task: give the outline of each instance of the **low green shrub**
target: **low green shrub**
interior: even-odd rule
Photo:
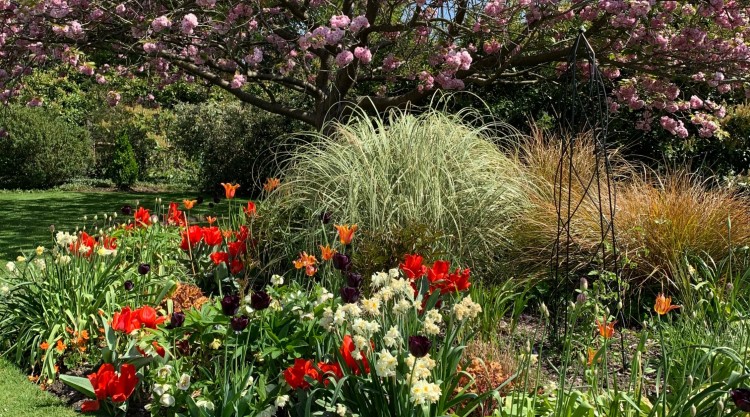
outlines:
[[[132,146],[128,137],[126,134],[122,134],[117,139],[115,143],[113,160],[109,168],[109,175],[113,182],[121,189],[127,189],[134,184],[138,177],[139,169]]]
[[[92,143],[88,132],[47,113],[44,109],[11,106],[0,110],[0,125],[7,134],[0,139],[0,187],[29,189],[49,187],[63,183],[72,178],[88,174],[93,162]]]

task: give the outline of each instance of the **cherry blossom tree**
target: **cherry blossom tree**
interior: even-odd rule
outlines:
[[[178,0],[0,0],[0,99],[7,102],[18,96],[25,76],[40,67],[60,62],[105,84],[113,74],[151,75],[162,85],[180,80],[203,82],[223,89],[245,103],[319,127],[327,120],[343,115],[351,103],[373,111],[417,101],[437,90],[461,90],[473,85],[533,82],[558,75],[563,69],[578,28],[584,28],[607,78],[612,81],[611,112],[630,110],[640,113],[639,130],[660,127],[682,138],[694,133],[709,138],[720,129],[719,120],[725,112],[720,95],[746,91],[750,64],[750,8],[744,0],[659,1],[655,0]],[[114,105],[120,100],[119,91],[110,91],[109,100]],[[694,91],[711,91],[710,95],[695,95]],[[40,100],[31,100],[28,105],[42,105]]]

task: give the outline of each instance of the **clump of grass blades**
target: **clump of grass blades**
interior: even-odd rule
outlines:
[[[750,240],[750,211],[744,198],[727,188],[708,188],[694,176],[684,172],[679,172],[660,177],[655,175],[636,177],[628,184],[621,188],[618,199],[618,221],[622,243],[635,257],[643,274],[665,279],[667,285],[675,285],[680,288],[685,286],[675,282],[681,260],[685,254],[696,255],[706,259],[721,259],[727,257],[731,248],[746,245]]]
[[[480,115],[469,112],[451,115],[436,111],[427,111],[417,117],[394,110],[379,118],[356,117],[351,123],[331,125],[331,135],[309,133],[310,142],[292,155],[281,185],[268,199],[270,210],[288,226],[285,249],[288,256],[295,257],[297,252],[321,243],[319,213],[326,211],[331,212],[336,223],[355,223],[372,233],[384,233],[412,224],[427,225],[442,236],[439,243],[459,264],[487,273],[499,273],[496,256],[509,248],[508,232],[513,222],[524,210],[527,204],[521,185],[524,177],[516,164],[501,151],[493,140],[499,129],[506,140],[518,134],[508,127],[484,124],[473,125]]]
[[[512,267],[528,272],[535,278],[546,277],[553,253],[555,240],[558,232],[556,199],[559,192],[565,206],[570,192],[572,217],[570,227],[572,235],[569,251],[571,255],[571,268],[576,269],[591,268],[590,263],[598,250],[601,239],[599,209],[601,205],[605,219],[609,217],[610,201],[606,194],[607,187],[604,164],[598,166],[594,157],[595,145],[592,137],[586,133],[566,140],[572,140],[571,154],[575,173],[568,172],[568,161],[561,162],[562,139],[541,130],[534,130],[532,134],[519,143],[516,153],[516,159],[528,181],[522,184],[531,205],[513,229],[512,236],[516,244]],[[633,167],[615,150],[610,150],[609,157],[614,181],[629,177]],[[600,173],[598,185],[593,179],[598,168]],[[558,178],[562,178],[563,190],[559,190]],[[568,188],[569,175],[572,180]],[[563,206],[563,214],[568,210]]]

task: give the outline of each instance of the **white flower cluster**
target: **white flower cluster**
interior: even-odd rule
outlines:
[[[473,319],[477,317],[482,311],[482,307],[477,303],[473,302],[469,294],[458,303],[454,305],[453,310],[456,317],[459,321],[463,321],[464,319],[469,318]]]
[[[338,306],[335,312],[329,307],[324,307],[323,316],[319,322],[320,326],[324,328],[328,331],[333,331],[335,327],[341,327],[345,322],[359,318],[362,314],[362,309],[356,304],[352,303],[348,303],[343,305]]]
[[[417,405],[431,404],[440,401],[441,390],[438,384],[428,382],[424,380],[419,380],[412,384],[410,392],[412,401]]]
[[[383,338],[383,341],[386,346],[390,348],[396,348],[400,346],[403,340],[398,328],[394,324],[388,331]]]
[[[431,376],[431,371],[435,368],[436,364],[435,360],[431,358],[429,354],[428,354],[421,358],[417,358],[410,354],[405,361],[405,363],[408,369],[413,370],[413,378],[411,373],[407,373],[406,376],[408,381],[426,379]]]
[[[397,358],[391,354],[388,350],[384,349],[377,353],[378,359],[375,365],[375,369],[378,375],[385,378],[387,377],[396,376],[396,373],[398,362]]]
[[[77,241],[77,237],[75,234],[71,235],[70,233],[61,231],[56,233],[55,239],[58,245],[62,247],[67,247],[71,244],[75,243]]]
[[[440,329],[439,325],[443,320],[442,316],[437,309],[433,309],[428,311],[425,315],[425,320],[423,324],[423,330],[425,334],[433,336],[440,333]]]

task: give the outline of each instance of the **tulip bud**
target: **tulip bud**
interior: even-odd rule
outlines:
[[[623,306],[622,300],[621,302],[620,300],[617,304],[617,311],[622,310]]]
[[[586,302],[587,298],[587,296],[583,293],[579,293],[576,299],[576,302],[579,304],[583,304]]]
[[[83,221],[87,221],[88,220],[87,216],[83,216]]]
[[[571,300],[568,305],[569,309],[571,310],[575,310],[576,306]]]
[[[97,221],[98,219],[98,215],[94,215],[93,218],[94,221]]]
[[[531,354],[531,345],[529,340],[526,341],[525,349],[525,353],[529,354],[530,352]]]
[[[240,332],[244,330],[248,325],[249,321],[248,317],[243,315],[243,316],[236,317],[232,317],[230,321],[230,325],[235,332]]]
[[[587,360],[583,353],[579,352],[578,355],[578,359],[582,366],[586,366],[587,364]]]
[[[693,376],[692,375],[688,375],[687,378],[687,382],[686,380],[688,387],[692,388],[694,380]]]
[[[690,413],[691,417],[695,417],[697,413],[697,409],[696,409],[695,405],[691,405],[690,409]]]
[[[714,295],[712,291],[709,291],[707,295],[707,296],[709,300],[713,299]]]
[[[138,266],[138,270],[139,274],[144,275],[148,274],[150,270],[150,265],[146,263],[142,263]]]
[[[588,280],[584,277],[580,279],[580,286],[581,290],[587,290],[588,288]]]

